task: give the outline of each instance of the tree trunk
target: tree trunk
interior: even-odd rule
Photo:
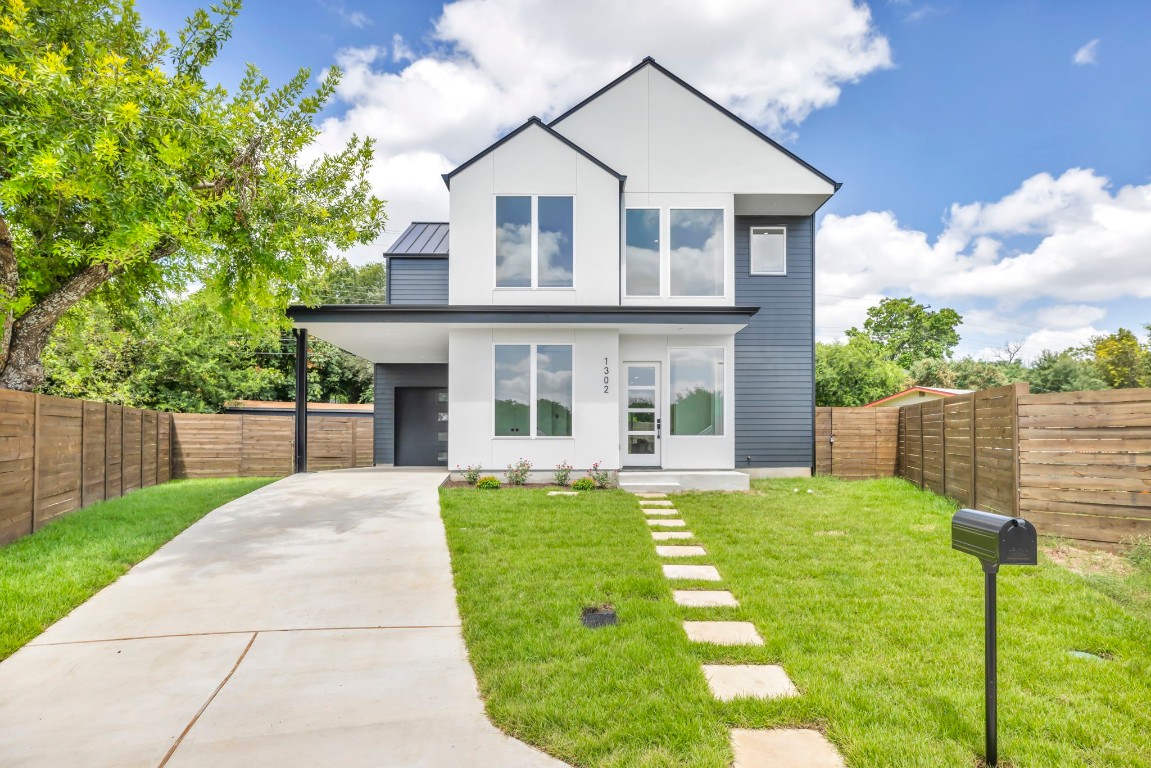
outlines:
[[[19,276],[13,240],[5,218],[0,215],[0,301],[11,302],[16,298],[19,282]],[[0,372],[6,365],[14,320],[14,312],[9,308],[0,308]]]
[[[88,267],[48,295],[10,325],[10,337],[3,366],[0,370],[0,388],[31,391],[40,386],[45,378],[41,356],[52,331],[64,313],[110,277],[110,271],[106,265],[100,264]]]

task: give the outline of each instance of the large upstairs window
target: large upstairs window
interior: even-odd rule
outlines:
[[[632,297],[696,298],[723,296],[725,291],[724,214],[723,209],[691,208],[633,208],[627,210],[625,216],[625,296]]]
[[[574,283],[574,199],[569,196],[496,196],[496,288],[572,288]]]

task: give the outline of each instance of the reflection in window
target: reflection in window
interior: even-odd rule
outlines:
[[[539,345],[537,349],[536,436],[572,436],[572,345]]]
[[[626,296],[660,296],[660,211],[652,209],[628,209],[626,213],[625,258],[625,272]]]
[[[527,196],[497,196],[496,201],[496,287],[531,287],[531,274],[532,198]]]
[[[496,345],[494,357],[495,378],[494,383],[495,417],[495,436],[530,436],[530,345]]]
[[[786,229],[782,227],[751,227],[750,232],[750,273],[754,275],[781,275],[786,274]]]
[[[573,283],[573,257],[574,223],[573,197],[539,197],[537,202],[538,210],[538,252],[537,283],[539,287],[571,287]]]
[[[670,209],[670,287],[672,296],[722,296],[724,291],[724,249],[723,245],[724,213],[722,209]]]
[[[724,350],[715,348],[695,348],[670,350],[671,434],[676,436],[723,435],[723,406]]]

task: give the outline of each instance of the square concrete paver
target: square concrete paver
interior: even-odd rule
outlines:
[[[694,538],[694,534],[689,531],[653,531],[652,534],[653,539],[658,541],[671,540],[681,540]]]
[[[671,579],[687,579],[711,581],[722,581],[722,577],[714,566],[708,565],[663,565],[663,572],[666,578]]]
[[[687,557],[707,554],[705,549],[701,546],[689,545],[687,546],[679,545],[656,546],[657,555],[664,557]]]
[[[652,492],[636,492],[634,495],[641,499],[667,499],[667,493]]]
[[[763,646],[764,642],[751,622],[723,621],[686,621],[682,623],[689,640],[695,642],[722,645],[748,645]]]
[[[650,507],[670,507],[674,506],[673,502],[669,500],[654,500],[644,499],[639,502],[640,506],[645,508]]]
[[[732,744],[735,757],[734,768],[845,768],[845,763],[833,745],[818,731],[807,729],[780,729],[758,730],[732,729]]]
[[[681,519],[648,519],[646,521],[649,526],[656,527],[686,527],[686,523]]]
[[[578,496],[580,492],[574,491],[552,491],[547,494],[549,496]]]
[[[723,590],[674,590],[672,596],[678,605],[688,607],[738,607],[739,603],[729,591]]]
[[[646,508],[642,511],[649,516],[674,516],[679,514],[679,510],[672,508]]]
[[[728,701],[742,697],[759,698],[763,699],[793,697],[800,694],[783,668],[777,665],[720,665],[704,665],[703,670],[713,695],[721,701]]]

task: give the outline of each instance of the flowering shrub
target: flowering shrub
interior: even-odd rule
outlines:
[[[613,471],[600,469],[601,462],[596,461],[588,471],[588,475],[598,488],[610,488],[615,486],[617,482],[617,474]]]
[[[563,486],[568,485],[572,468],[565,460],[555,466],[553,474],[553,478],[556,485]]]
[[[505,476],[509,484],[518,486],[526,483],[530,470],[532,466],[531,462],[521,458],[514,465],[508,464]]]
[[[468,465],[464,472],[465,480],[469,485],[476,485],[482,473],[482,468],[478,465]],[[461,471],[459,465],[457,465],[457,472]]]

